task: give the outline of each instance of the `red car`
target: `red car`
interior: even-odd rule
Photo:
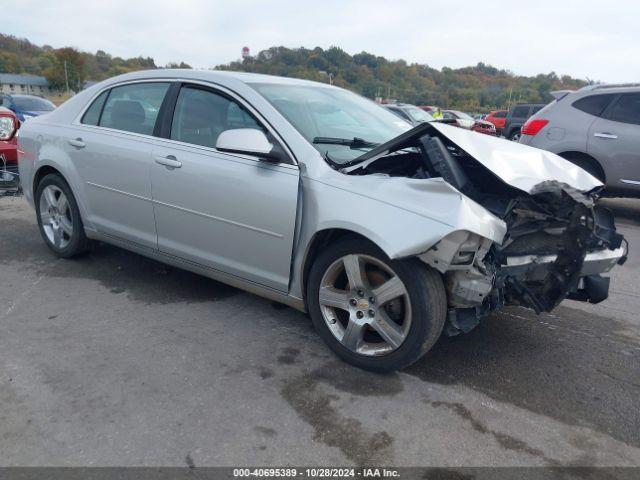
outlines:
[[[11,110],[0,107],[0,197],[6,190],[13,191],[20,186],[17,180],[18,169],[17,160],[17,142],[16,133],[21,124],[16,116]]]
[[[496,111],[492,111],[485,117],[485,121],[492,123],[495,127],[498,133],[501,134],[505,127],[508,110],[497,110]]]
[[[463,112],[455,110],[446,110],[442,112],[444,120],[455,121],[456,126],[466,129],[493,136],[496,136],[496,129],[492,123],[482,120],[477,120]]]
[[[484,120],[475,120],[474,124],[471,128],[471,130],[477,132],[493,136],[497,136],[497,130],[493,124]]]
[[[7,165],[17,166],[17,144],[16,133],[21,124],[12,110],[0,106],[0,153],[4,158]],[[3,161],[0,159],[0,170],[4,166]]]

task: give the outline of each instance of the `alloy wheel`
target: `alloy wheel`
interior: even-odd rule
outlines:
[[[404,284],[397,274],[385,263],[371,256],[354,254],[350,254],[342,257],[331,264],[322,277],[319,292],[319,303],[323,318],[332,334],[344,347],[356,353],[369,356],[388,354],[400,347],[406,338],[411,324],[411,309],[408,292]]]
[[[49,185],[44,188],[40,197],[40,217],[43,230],[49,242],[58,249],[64,249],[69,243],[73,234],[73,219],[70,206],[66,195],[60,188],[54,185]]]

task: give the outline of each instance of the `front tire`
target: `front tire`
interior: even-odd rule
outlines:
[[[418,360],[432,347],[440,336],[445,322],[447,302],[444,286],[440,274],[417,259],[392,260],[376,246],[364,240],[349,238],[338,241],[326,248],[311,267],[307,289],[307,303],[310,315],[317,331],[330,348],[343,360],[353,365],[370,371],[387,372],[403,369]]]
[[[67,182],[58,174],[49,174],[42,179],[36,188],[35,199],[36,213],[40,232],[48,248],[56,255],[63,258],[70,258],[84,253],[87,249],[89,241],[86,236],[77,203]]]

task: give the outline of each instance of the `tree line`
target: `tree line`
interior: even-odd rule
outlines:
[[[71,90],[78,91],[82,89],[85,80],[98,81],[117,75],[133,71],[159,68],[152,57],[137,57],[126,59],[114,57],[100,49],[95,53],[83,52],[71,47],[55,49],[48,45],[38,46],[25,39],[21,39],[8,35],[0,34],[0,73],[31,74],[45,76],[53,90],[63,90],[68,85]],[[191,68],[187,63],[169,63],[165,68]]]
[[[474,66],[455,69],[444,67],[440,70],[424,64],[408,63],[404,60],[391,60],[365,52],[352,55],[337,47],[326,49],[317,47],[313,49],[299,48],[274,47],[261,51],[257,55],[215,67],[222,70],[235,70],[309,79],[327,83],[330,77],[333,84],[358,92],[370,98],[380,97],[418,105],[435,105],[472,112],[485,112],[493,109],[506,108],[509,103],[547,103],[552,100],[551,91],[562,89],[578,89],[590,82],[566,75],[560,76],[553,72],[529,77],[516,75],[507,70],[499,69],[481,62]]]
[[[577,89],[590,82],[565,75],[559,76],[554,72],[532,76],[519,76],[507,70],[494,67],[481,62],[474,66],[455,69],[444,67],[439,70],[428,65],[388,59],[365,52],[351,55],[336,46],[326,49],[288,48],[280,46],[264,50],[253,56],[213,67],[220,70],[234,70],[301,78],[324,82],[331,80],[334,84],[357,92],[371,98],[382,97],[419,105],[435,105],[472,112],[483,112],[521,102],[546,103],[551,100],[550,92],[559,89]],[[98,81],[119,74],[137,70],[163,68],[192,68],[184,62],[168,64],[160,68],[151,57],[120,58],[99,50],[95,53],[83,52],[71,47],[55,49],[49,46],[36,46],[27,40],[0,34],[0,72],[41,75],[47,78],[52,88],[62,90],[68,84],[70,89],[78,91],[86,80]]]

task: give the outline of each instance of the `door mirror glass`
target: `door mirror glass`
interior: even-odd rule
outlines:
[[[223,131],[219,134],[216,144],[216,149],[224,152],[244,154],[257,156],[261,158],[278,162],[283,160],[283,155],[279,148],[270,143],[264,132],[260,130],[251,128],[241,128]]]

